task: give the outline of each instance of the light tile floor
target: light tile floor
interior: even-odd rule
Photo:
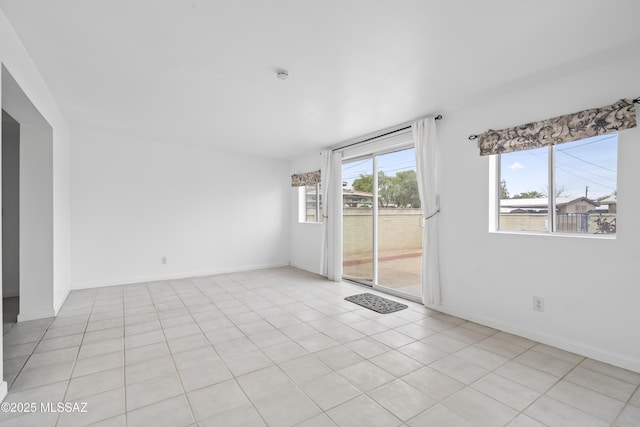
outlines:
[[[93,289],[72,292],[57,318],[14,325],[5,336],[6,364],[21,365],[5,402],[86,402],[86,413],[0,413],[0,424],[10,426],[243,426],[338,426],[342,427],[445,426],[620,426],[640,426],[640,375],[541,344],[408,303],[409,309],[384,316],[342,300],[346,296],[369,290],[355,285],[334,283],[292,268],[280,268],[233,274]]]

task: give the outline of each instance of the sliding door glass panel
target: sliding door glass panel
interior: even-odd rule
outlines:
[[[373,233],[373,158],[369,157],[343,163],[342,170],[343,187],[342,191],[343,203],[343,277],[352,280],[367,284],[372,284],[374,277],[373,250],[374,246]]]
[[[377,285],[417,297],[421,297],[422,247],[422,230],[421,226],[423,213],[420,203],[416,175],[415,150],[412,148],[377,156],[378,184],[377,277]]]

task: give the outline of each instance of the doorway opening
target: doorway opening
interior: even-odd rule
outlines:
[[[3,358],[2,379],[10,385],[28,358],[55,313],[53,299],[54,270],[53,137],[53,129],[31,101],[6,67],[2,65],[0,69],[1,81],[2,130],[1,135],[2,221],[1,226],[2,258],[1,273],[3,302],[2,307],[3,329],[2,354]],[[19,335],[26,329],[30,331],[31,342],[27,342]]]
[[[2,281],[3,313],[3,334],[16,324],[19,310],[20,278],[19,246],[20,242],[19,231],[20,212],[19,208],[20,194],[19,174],[20,168],[20,124],[4,110],[2,110],[2,225]]]

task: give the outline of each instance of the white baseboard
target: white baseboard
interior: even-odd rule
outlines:
[[[172,280],[213,275],[224,274],[228,274],[247,271],[271,268],[285,267],[290,265],[287,263],[278,263],[274,264],[255,265],[234,267],[226,269],[225,268],[168,274],[142,276],[127,278],[115,279],[111,281],[107,280],[90,281],[71,284],[71,290],[87,289],[106,286],[116,286],[166,280]]]
[[[435,306],[426,306],[428,308],[483,325],[526,338],[531,340],[558,348],[625,369],[640,373],[640,360],[612,353],[564,338],[540,333],[519,328],[513,325],[492,319],[470,315],[460,310],[442,305]]]
[[[35,320],[47,318],[51,317],[55,317],[57,312],[52,309],[51,310],[47,310],[36,312],[30,312],[24,313],[20,312],[17,317],[17,321],[20,322]]]
[[[327,276],[322,274],[307,266],[300,265],[295,263],[291,263],[290,266],[305,271],[325,277],[327,277]]]

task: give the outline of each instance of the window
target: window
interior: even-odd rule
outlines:
[[[617,176],[617,134],[608,134],[552,146],[497,155],[499,196],[497,205],[498,230],[506,231],[547,232],[590,234],[616,234]]]
[[[321,183],[304,186],[299,186],[299,198],[300,202],[299,221],[302,222],[318,223],[322,222],[322,206]]]

